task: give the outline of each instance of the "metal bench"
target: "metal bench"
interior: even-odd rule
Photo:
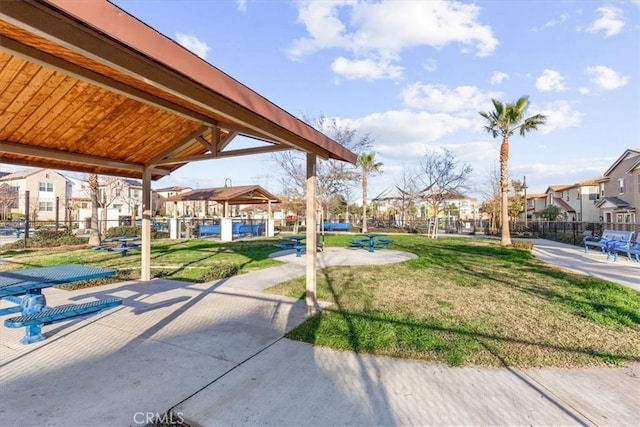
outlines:
[[[625,245],[613,244],[611,248],[614,255],[614,262],[617,261],[618,256],[619,252],[625,252],[630,262],[632,259],[631,255],[634,255],[635,261],[640,262],[640,232],[636,238],[635,242],[630,242]]]
[[[21,341],[22,344],[28,344],[39,341],[44,340],[41,330],[43,325],[54,323],[98,312],[121,304],[122,300],[115,298],[110,298],[76,305],[70,305],[54,308],[45,307],[42,311],[35,313],[7,319],[4,322],[5,327],[13,328],[26,327],[26,335]]]
[[[212,225],[199,225],[198,228],[198,238],[209,235],[220,235],[221,233],[221,226],[216,224]]]
[[[629,245],[634,234],[632,231],[604,230],[601,236],[586,236],[583,240],[585,248],[585,253],[588,253],[589,247],[596,247],[600,248],[602,252],[607,254],[608,259],[610,255],[610,249],[613,245],[620,246]]]
[[[327,222],[322,224],[322,226],[325,231],[350,231],[351,229],[351,224],[349,223],[339,223],[335,222],[333,223]]]

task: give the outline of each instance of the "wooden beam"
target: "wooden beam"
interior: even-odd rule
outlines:
[[[34,157],[44,159],[49,159],[95,166],[100,166],[125,170],[135,172],[139,175],[143,175],[144,165],[136,163],[115,160],[96,156],[92,156],[45,148],[4,141],[0,141],[0,152],[17,155]],[[153,175],[170,175],[170,170],[162,168],[152,168],[151,171]]]

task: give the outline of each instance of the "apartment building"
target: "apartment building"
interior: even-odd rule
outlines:
[[[0,183],[2,198],[1,203],[7,216],[28,216],[31,221],[52,221],[58,218],[61,222],[65,220],[67,202],[71,197],[71,184],[65,176],[52,169],[32,169],[13,173],[0,177]]]
[[[640,221],[640,217],[637,212],[640,207],[640,148],[628,149],[615,161],[598,182],[599,186],[599,200],[596,205],[600,212],[601,220],[607,223],[636,223]]]

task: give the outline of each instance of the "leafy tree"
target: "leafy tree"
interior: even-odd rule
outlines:
[[[535,130],[540,126],[546,123],[546,116],[541,114],[537,114],[527,118],[524,118],[529,102],[528,96],[523,96],[514,103],[504,103],[498,100],[492,99],[494,110],[487,112],[479,112],[480,115],[488,121],[484,129],[495,138],[499,136],[503,138],[500,149],[500,177],[501,199],[501,242],[502,247],[511,245],[511,241],[508,220],[508,179],[509,139],[516,130],[524,137],[529,132]]]
[[[357,164],[361,167],[362,189],[362,204],[363,208],[362,219],[362,232],[368,232],[367,223],[367,195],[368,175],[382,172],[381,171],[382,163],[375,160],[375,152],[368,153],[359,154]]]
[[[555,221],[561,218],[561,214],[562,212],[561,208],[555,205],[550,205],[545,208],[540,214],[540,216],[544,219],[551,221]]]

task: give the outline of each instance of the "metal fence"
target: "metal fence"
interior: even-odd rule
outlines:
[[[595,222],[561,221],[537,221],[535,222],[530,222],[525,226],[524,222],[518,222],[511,224],[511,231],[514,235],[523,234],[574,245],[581,246],[583,242],[583,238],[588,235],[601,235],[604,229],[610,230],[631,231],[636,233],[640,233],[640,224],[636,223],[617,223]]]

